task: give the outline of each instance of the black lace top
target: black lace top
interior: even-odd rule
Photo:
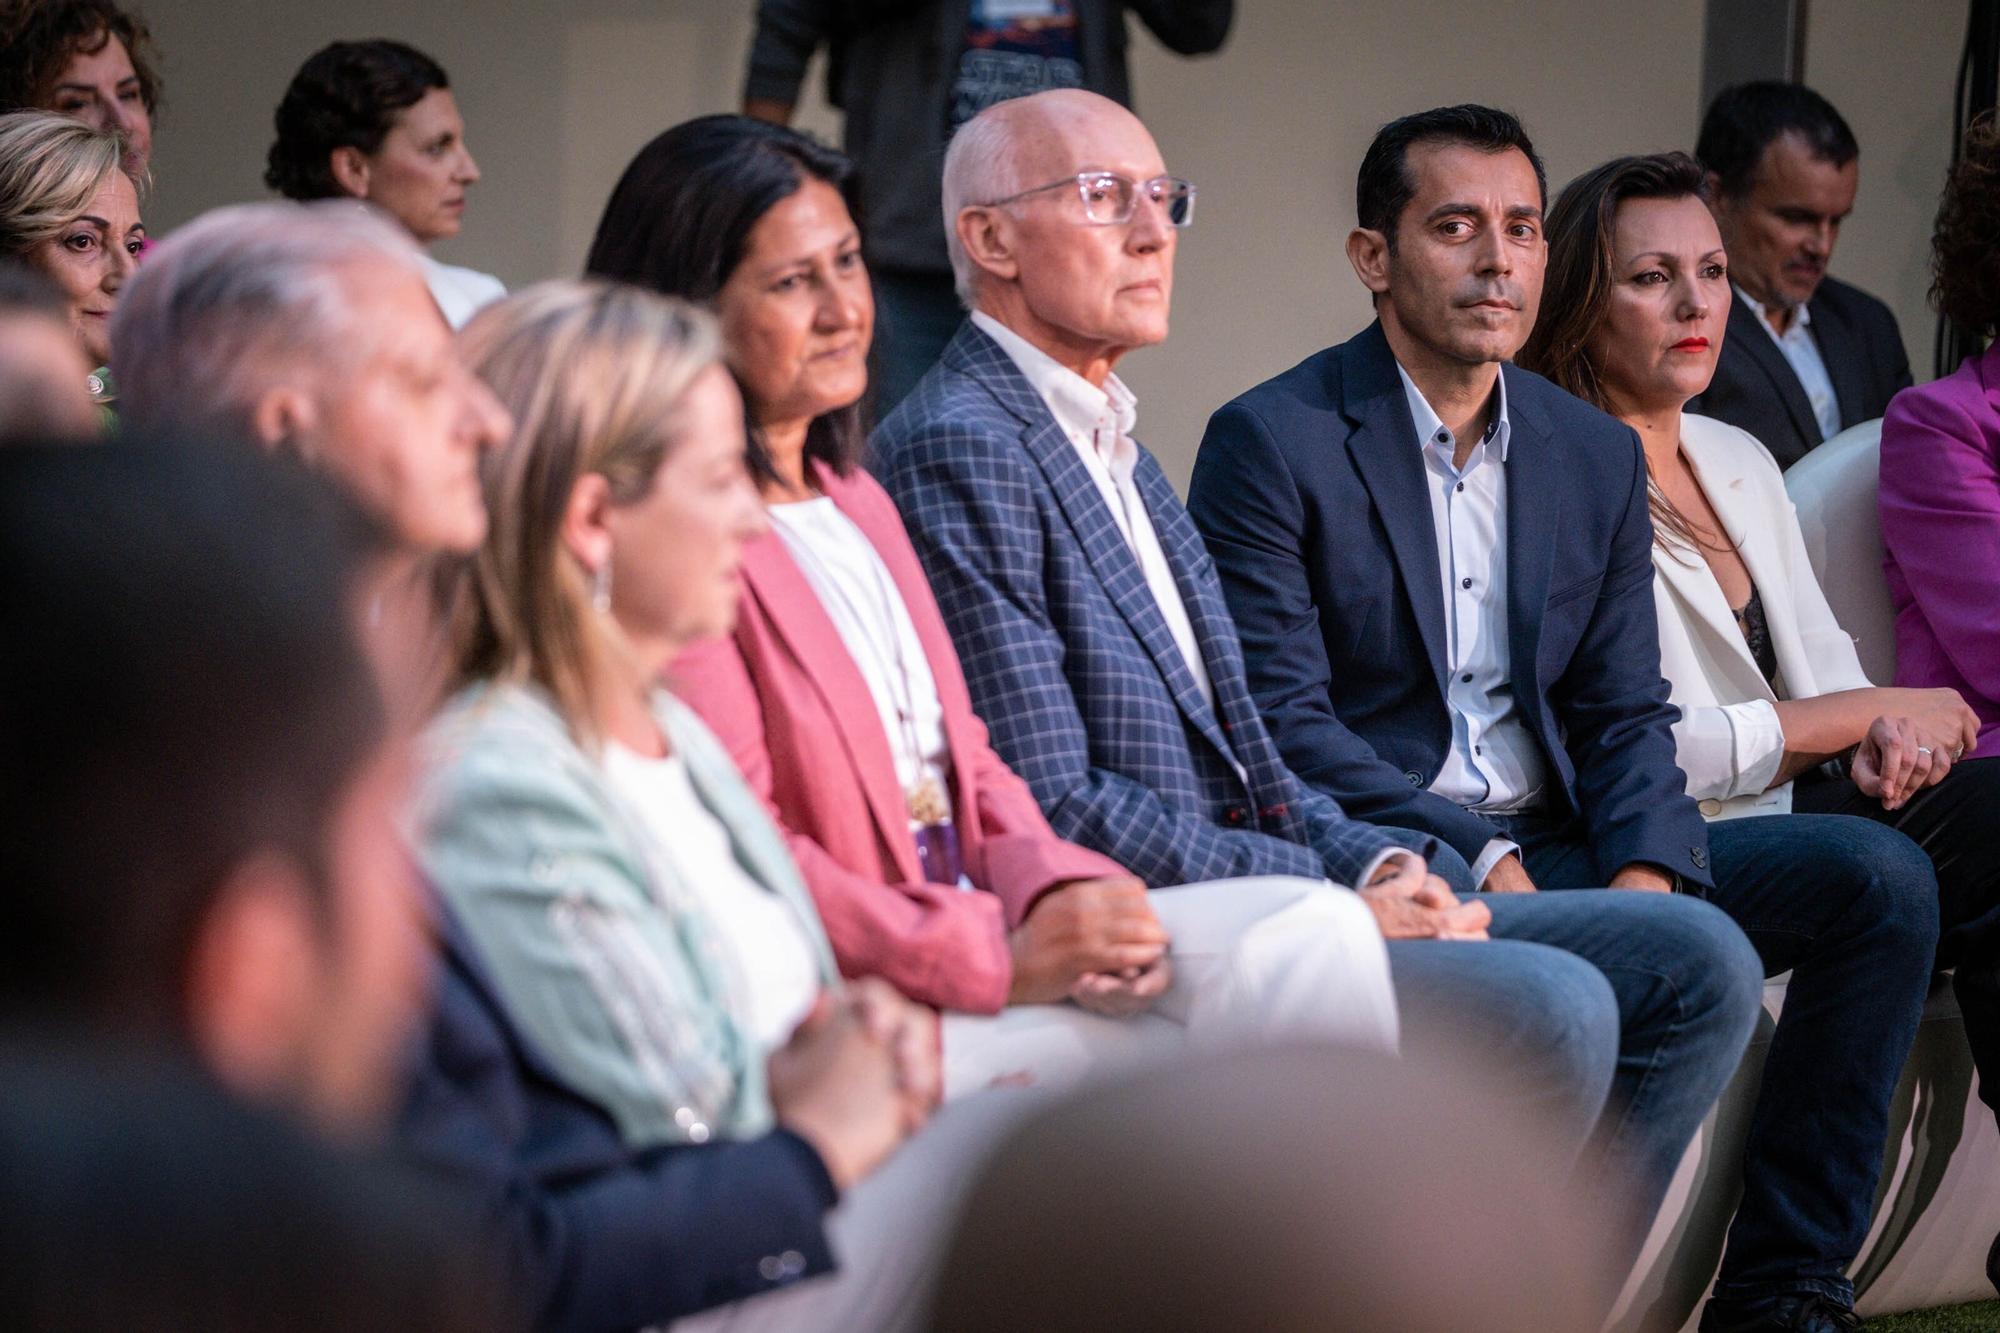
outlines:
[[[1774,684],[1778,666],[1761,597],[1753,582],[1750,596],[1744,606],[1733,610],[1734,617],[1755,662],[1767,682]]]

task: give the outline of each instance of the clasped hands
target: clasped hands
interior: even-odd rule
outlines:
[[[1895,690],[1909,711],[1877,717],[1857,747],[1850,765],[1850,778],[1863,794],[1879,800],[1885,810],[1899,810],[1914,794],[1943,780],[1959,757],[1978,743],[1979,718],[1954,689],[1942,688]]]
[[[1152,909],[1144,884],[1132,875],[1066,881],[1040,896],[1008,938],[1014,967],[1009,1003],[1055,1003],[1068,998],[1093,1013],[1122,1018],[1142,1012],[1169,989],[1172,978],[1168,934]]]

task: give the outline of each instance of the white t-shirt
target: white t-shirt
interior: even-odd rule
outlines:
[[[924,649],[891,574],[866,535],[827,497],[770,506],[775,529],[805,576],[867,682],[895,763],[899,785],[906,793],[927,777],[934,781],[949,813],[949,751],[943,723],[943,709]]]
[[[681,757],[649,758],[611,742],[604,751],[605,770],[613,786],[641,818],[649,834],[647,854],[665,883],[681,885],[694,895],[722,951],[731,1010],[767,1052],[782,1045],[815,1002],[821,983],[810,938],[789,903],[751,877],[736,859],[729,832],[698,798]]]
[[[427,285],[452,329],[460,329],[482,306],[505,297],[505,286],[495,277],[469,268],[447,265],[424,254],[423,261]]]

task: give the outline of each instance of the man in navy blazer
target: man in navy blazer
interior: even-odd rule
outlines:
[[[1644,459],[1632,430],[1506,361],[1533,326],[1544,264],[1541,167],[1517,121],[1487,108],[1455,106],[1385,126],[1361,169],[1362,223],[1348,246],[1357,271],[1376,296],[1377,323],[1230,402],[1211,418],[1191,480],[1189,508],[1215,559],[1251,665],[1252,686],[1286,757],[1309,783],[1364,819],[1431,832],[1467,859],[1482,889],[1532,888],[1512,827],[1535,815],[1534,853],[1568,848],[1562,875],[1576,882],[1659,889],[1712,886],[1708,829],[1685,789],[1670,730],[1675,716],[1659,669]]]
[[[1409,1051],[1425,1053],[1432,1025],[1503,1051],[1580,1131],[1601,1124],[1590,1182],[1633,1197],[1633,1252],[1692,1131],[1732,1070],[1757,1005],[1757,967],[1741,932],[1706,904],[1641,894],[1595,905],[1571,895],[1460,902],[1427,864],[1464,882],[1467,867],[1431,830],[1372,829],[1305,784],[1279,754],[1250,694],[1235,629],[1199,536],[1153,458],[1131,438],[1136,402],[1111,369],[1128,350],[1165,339],[1176,237],[1191,215],[1192,188],[1167,174],[1156,143],[1131,113],[1085,93],[1046,93],[992,107],[961,129],[945,160],[945,209],[960,292],[974,312],[937,365],[873,436],[874,469],[901,509],[998,752],[1030,785],[1058,833],[1109,855],[1163,891],[1188,881],[1280,872],[1355,885],[1384,930]],[[1614,1064],[1610,1116],[1577,1111],[1600,1058]]]

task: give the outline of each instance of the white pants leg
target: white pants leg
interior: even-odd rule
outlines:
[[[946,1015],[942,1028],[947,1099],[999,1083],[1028,1082],[1050,1088],[1168,1056],[1184,1047],[1211,1049],[1290,1039],[1311,1039],[1393,1052],[1399,1031],[1386,951],[1372,912],[1353,892],[1322,881],[1286,876],[1259,876],[1155,890],[1148,897],[1171,938],[1174,984],[1148,1014],[1126,1021],[1098,1017],[1072,1004],[1013,1006],[994,1016]]]
[[[944,1107],[878,1170],[851,1188],[827,1219],[827,1231],[837,1266],[834,1272],[674,1322],[671,1333],[820,1333],[824,1330],[879,1330],[888,1333],[920,1329],[966,1191],[973,1186],[990,1152],[1013,1125],[1049,1098],[1037,1090],[1003,1088]]]

